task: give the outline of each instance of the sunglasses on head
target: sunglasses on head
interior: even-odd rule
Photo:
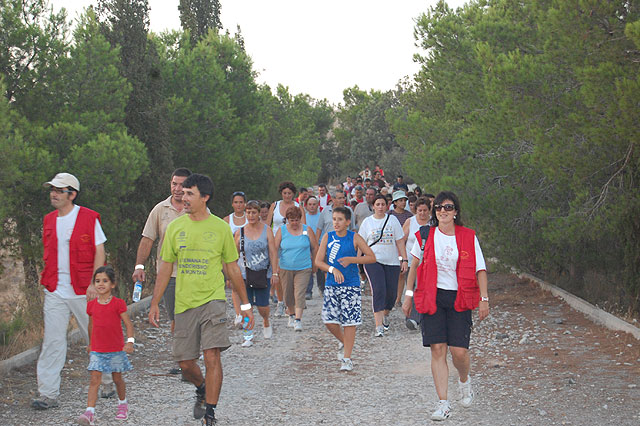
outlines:
[[[434,207],[435,211],[440,211],[443,209],[446,211],[451,211],[455,210],[455,205],[453,204],[447,204],[443,205],[437,204]]]
[[[237,196],[241,196],[245,197],[245,193],[241,191],[237,191],[232,194],[233,197]]]

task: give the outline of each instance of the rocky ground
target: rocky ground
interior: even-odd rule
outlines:
[[[629,335],[613,332],[596,325],[535,285],[506,274],[490,274],[491,315],[487,320],[475,324],[472,336],[472,371],[476,396],[473,406],[467,409],[461,408],[453,368],[450,379],[453,413],[448,424],[514,425],[636,425],[640,424],[640,342]],[[325,329],[320,320],[321,301],[317,294],[309,303],[303,319],[304,331],[298,334],[286,326],[286,319],[274,318],[274,338],[265,341],[258,325],[256,343],[252,348],[241,348],[241,331],[231,331],[234,345],[223,354],[224,384],[217,414],[221,425],[278,424],[312,425],[319,424],[411,425],[428,423],[436,398],[429,366],[429,351],[422,347],[419,333],[405,328],[399,309],[392,312],[392,328],[384,338],[374,338],[370,296],[363,297],[364,324],[357,333],[353,372],[339,372],[336,342]],[[150,328],[144,316],[135,319],[137,337],[136,352],[130,357],[135,369],[125,376],[131,409],[129,425],[199,425],[191,416],[194,393],[193,386],[165,373],[172,367],[168,323],[161,329]],[[36,390],[35,365],[31,365],[0,379],[0,423],[4,425],[46,424],[53,425],[72,424],[85,407],[88,382],[86,353],[81,346],[71,347],[63,376],[60,407],[44,412],[33,411],[28,405]],[[116,400],[100,399],[97,406],[98,424],[123,424],[115,419]]]

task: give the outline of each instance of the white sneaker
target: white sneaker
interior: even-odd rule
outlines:
[[[251,347],[253,344],[252,340],[244,340],[244,342],[240,345],[243,347]]]
[[[431,420],[437,421],[441,421],[446,419],[450,417],[451,413],[451,408],[449,402],[446,400],[440,400],[436,409],[431,416]]]
[[[390,321],[388,315],[384,315],[383,318],[383,322],[382,322],[384,330],[385,331],[389,330],[390,326]]]
[[[351,359],[347,358],[343,358],[342,361],[340,369],[340,371],[352,371],[353,367],[353,364]]]
[[[271,338],[273,334],[273,330],[271,326],[269,326],[263,328],[263,335],[265,339],[269,339]]]
[[[338,346],[338,350],[337,357],[340,361],[344,359],[344,344],[341,342],[339,342]]]
[[[376,330],[374,336],[377,337],[383,337],[384,335],[384,328],[383,326],[379,326],[375,328],[377,329]]]
[[[294,331],[300,332],[302,331],[302,327],[301,320],[295,320],[294,323]]]
[[[290,314],[288,321],[288,327],[294,327],[295,320],[295,316],[291,315]]]
[[[239,329],[240,328],[242,327],[242,323],[243,319],[242,315],[236,315],[234,321],[234,327]]]
[[[462,397],[461,401],[461,405],[466,408],[471,406],[474,398],[474,393],[472,389],[470,375],[465,383],[463,383],[458,380],[460,390]]]

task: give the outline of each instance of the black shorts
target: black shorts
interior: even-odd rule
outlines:
[[[458,347],[469,348],[470,336],[472,325],[472,311],[470,310],[459,312],[454,309],[454,305],[457,291],[437,289],[436,304],[437,310],[433,315],[423,314],[421,324],[423,342],[423,346],[427,347],[432,344],[441,343],[446,343],[450,346]]]

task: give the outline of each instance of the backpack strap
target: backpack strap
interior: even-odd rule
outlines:
[[[421,226],[419,230],[420,234],[421,242],[420,247],[423,252],[427,242],[430,232],[430,225],[423,225],[425,226]]]

